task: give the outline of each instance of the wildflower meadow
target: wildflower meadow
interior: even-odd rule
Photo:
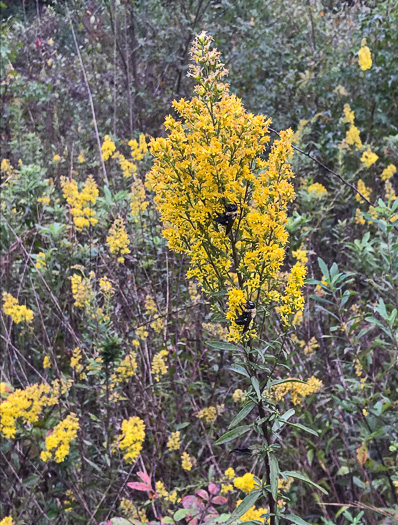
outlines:
[[[393,525],[398,523],[398,3],[394,0],[65,0],[1,1],[1,59],[0,332],[0,525],[351,525]]]

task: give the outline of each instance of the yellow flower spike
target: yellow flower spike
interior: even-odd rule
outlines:
[[[17,299],[7,292],[3,292],[2,299],[3,297],[3,310],[5,314],[10,316],[16,324],[20,324],[21,322],[25,322],[29,324],[33,319],[34,315],[32,310],[28,308],[24,305],[20,305]]]
[[[377,154],[373,153],[369,147],[368,147],[366,151],[362,154],[361,161],[365,164],[366,168],[370,168],[378,159],[379,158]]]
[[[46,462],[53,458],[58,464],[59,463],[64,461],[70,450],[70,443],[77,437],[77,433],[79,429],[79,423],[76,414],[72,413],[54,427],[53,432],[46,437],[46,449],[42,451],[40,456],[43,461]]]
[[[372,66],[372,62],[371,53],[369,47],[365,45],[363,45],[359,51],[358,54],[358,63],[362,70],[365,71],[371,68]]]
[[[138,417],[132,417],[122,422],[121,430],[121,434],[119,437],[119,448],[124,454],[124,460],[129,464],[133,463],[138,457],[142,449],[142,445],[145,438],[145,423]]]
[[[118,262],[123,263],[125,260],[124,255],[130,253],[128,246],[130,241],[127,233],[125,227],[123,219],[119,217],[115,219],[115,220],[112,226],[109,231],[107,238],[107,243],[109,247],[111,253],[116,255]]]

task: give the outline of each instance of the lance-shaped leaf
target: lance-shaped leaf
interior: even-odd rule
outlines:
[[[271,493],[273,497],[274,501],[276,501],[277,497],[278,488],[279,470],[278,462],[276,456],[272,453],[268,453],[269,464],[270,470],[270,479]]]
[[[249,431],[252,427],[251,425],[244,425],[236,428],[228,432],[218,439],[218,440],[213,444],[218,445],[231,441],[236,438],[244,434]]]
[[[282,475],[294,478],[302,481],[316,488],[322,492],[323,494],[327,495],[328,493],[326,490],[314,482],[306,476],[300,473],[291,471],[286,471],[281,473]]]
[[[240,412],[235,417],[231,422],[228,428],[230,429],[234,427],[235,426],[247,416],[253,409],[256,405],[253,403],[249,403],[249,404],[242,408]]]
[[[261,490],[254,490],[243,499],[242,501],[232,514],[230,519],[228,523],[231,523],[245,514],[256,502],[261,496],[262,492]]]
[[[311,524],[300,517],[296,515],[290,514],[285,514],[281,516],[285,519],[297,525],[311,525]]]

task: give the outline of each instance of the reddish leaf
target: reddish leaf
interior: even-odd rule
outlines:
[[[365,443],[361,443],[363,444],[356,450],[357,455],[357,459],[360,465],[363,466],[366,462],[368,458],[368,449]]]
[[[186,496],[182,499],[182,503],[183,507],[187,509],[193,507],[191,506],[195,506],[197,499],[195,496],[189,495],[190,496]]]
[[[149,492],[152,490],[151,486],[146,484],[147,483],[135,482],[131,482],[127,483],[127,486],[134,490]]]
[[[137,471],[137,476],[141,478],[143,482],[149,484],[147,485],[151,486],[151,479],[149,475],[144,472],[140,472],[142,471],[138,472]]]
[[[228,503],[228,499],[222,496],[216,496],[210,501],[214,504],[218,504],[223,505]]]
[[[214,495],[218,494],[220,490],[218,486],[215,484],[211,482],[210,482],[208,486],[208,490],[210,494]]]
[[[196,493],[197,495],[206,501],[210,498],[209,497],[208,493],[204,490],[200,489],[201,490],[197,490]]]

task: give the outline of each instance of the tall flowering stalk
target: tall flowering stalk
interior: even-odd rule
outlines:
[[[292,155],[291,130],[281,131],[280,138],[268,149],[270,119],[247,112],[239,98],[230,94],[228,84],[223,81],[227,72],[220,60],[220,53],[212,48],[212,38],[204,33],[196,37],[191,51],[194,62],[189,74],[196,82],[194,97],[190,100],[173,101],[173,106],[180,118],[166,117],[165,124],[169,136],[151,141],[150,150],[156,161],[147,178],[147,185],[155,194],[155,201],[164,225],[163,233],[173,251],[188,255],[190,262],[188,277],[197,279],[205,293],[213,297],[217,308],[224,313],[229,325],[228,339],[234,344],[222,344],[233,352],[236,370],[250,381],[244,406],[230,426],[232,430],[217,441],[220,445],[254,429],[261,435],[263,444],[251,450],[265,459],[265,475],[262,481],[256,477],[256,487],[243,501],[235,512],[236,517],[241,516],[263,495],[268,496],[268,517],[271,524],[277,523],[283,510],[277,508],[277,500],[283,497],[278,491],[279,470],[275,452],[278,447],[276,443],[275,421],[279,432],[286,423],[267,394],[275,383],[271,377],[278,364],[278,356],[283,353],[281,340],[272,361],[272,370],[266,362],[264,351],[253,348],[257,335],[255,325],[256,314],[275,310],[280,314],[282,331],[285,335],[294,314],[305,306],[301,291],[306,271],[302,262],[297,262],[288,273],[281,274],[287,242],[287,205],[294,200],[294,189],[289,181],[293,175],[289,161]],[[238,426],[257,406],[258,418],[249,424]]]

